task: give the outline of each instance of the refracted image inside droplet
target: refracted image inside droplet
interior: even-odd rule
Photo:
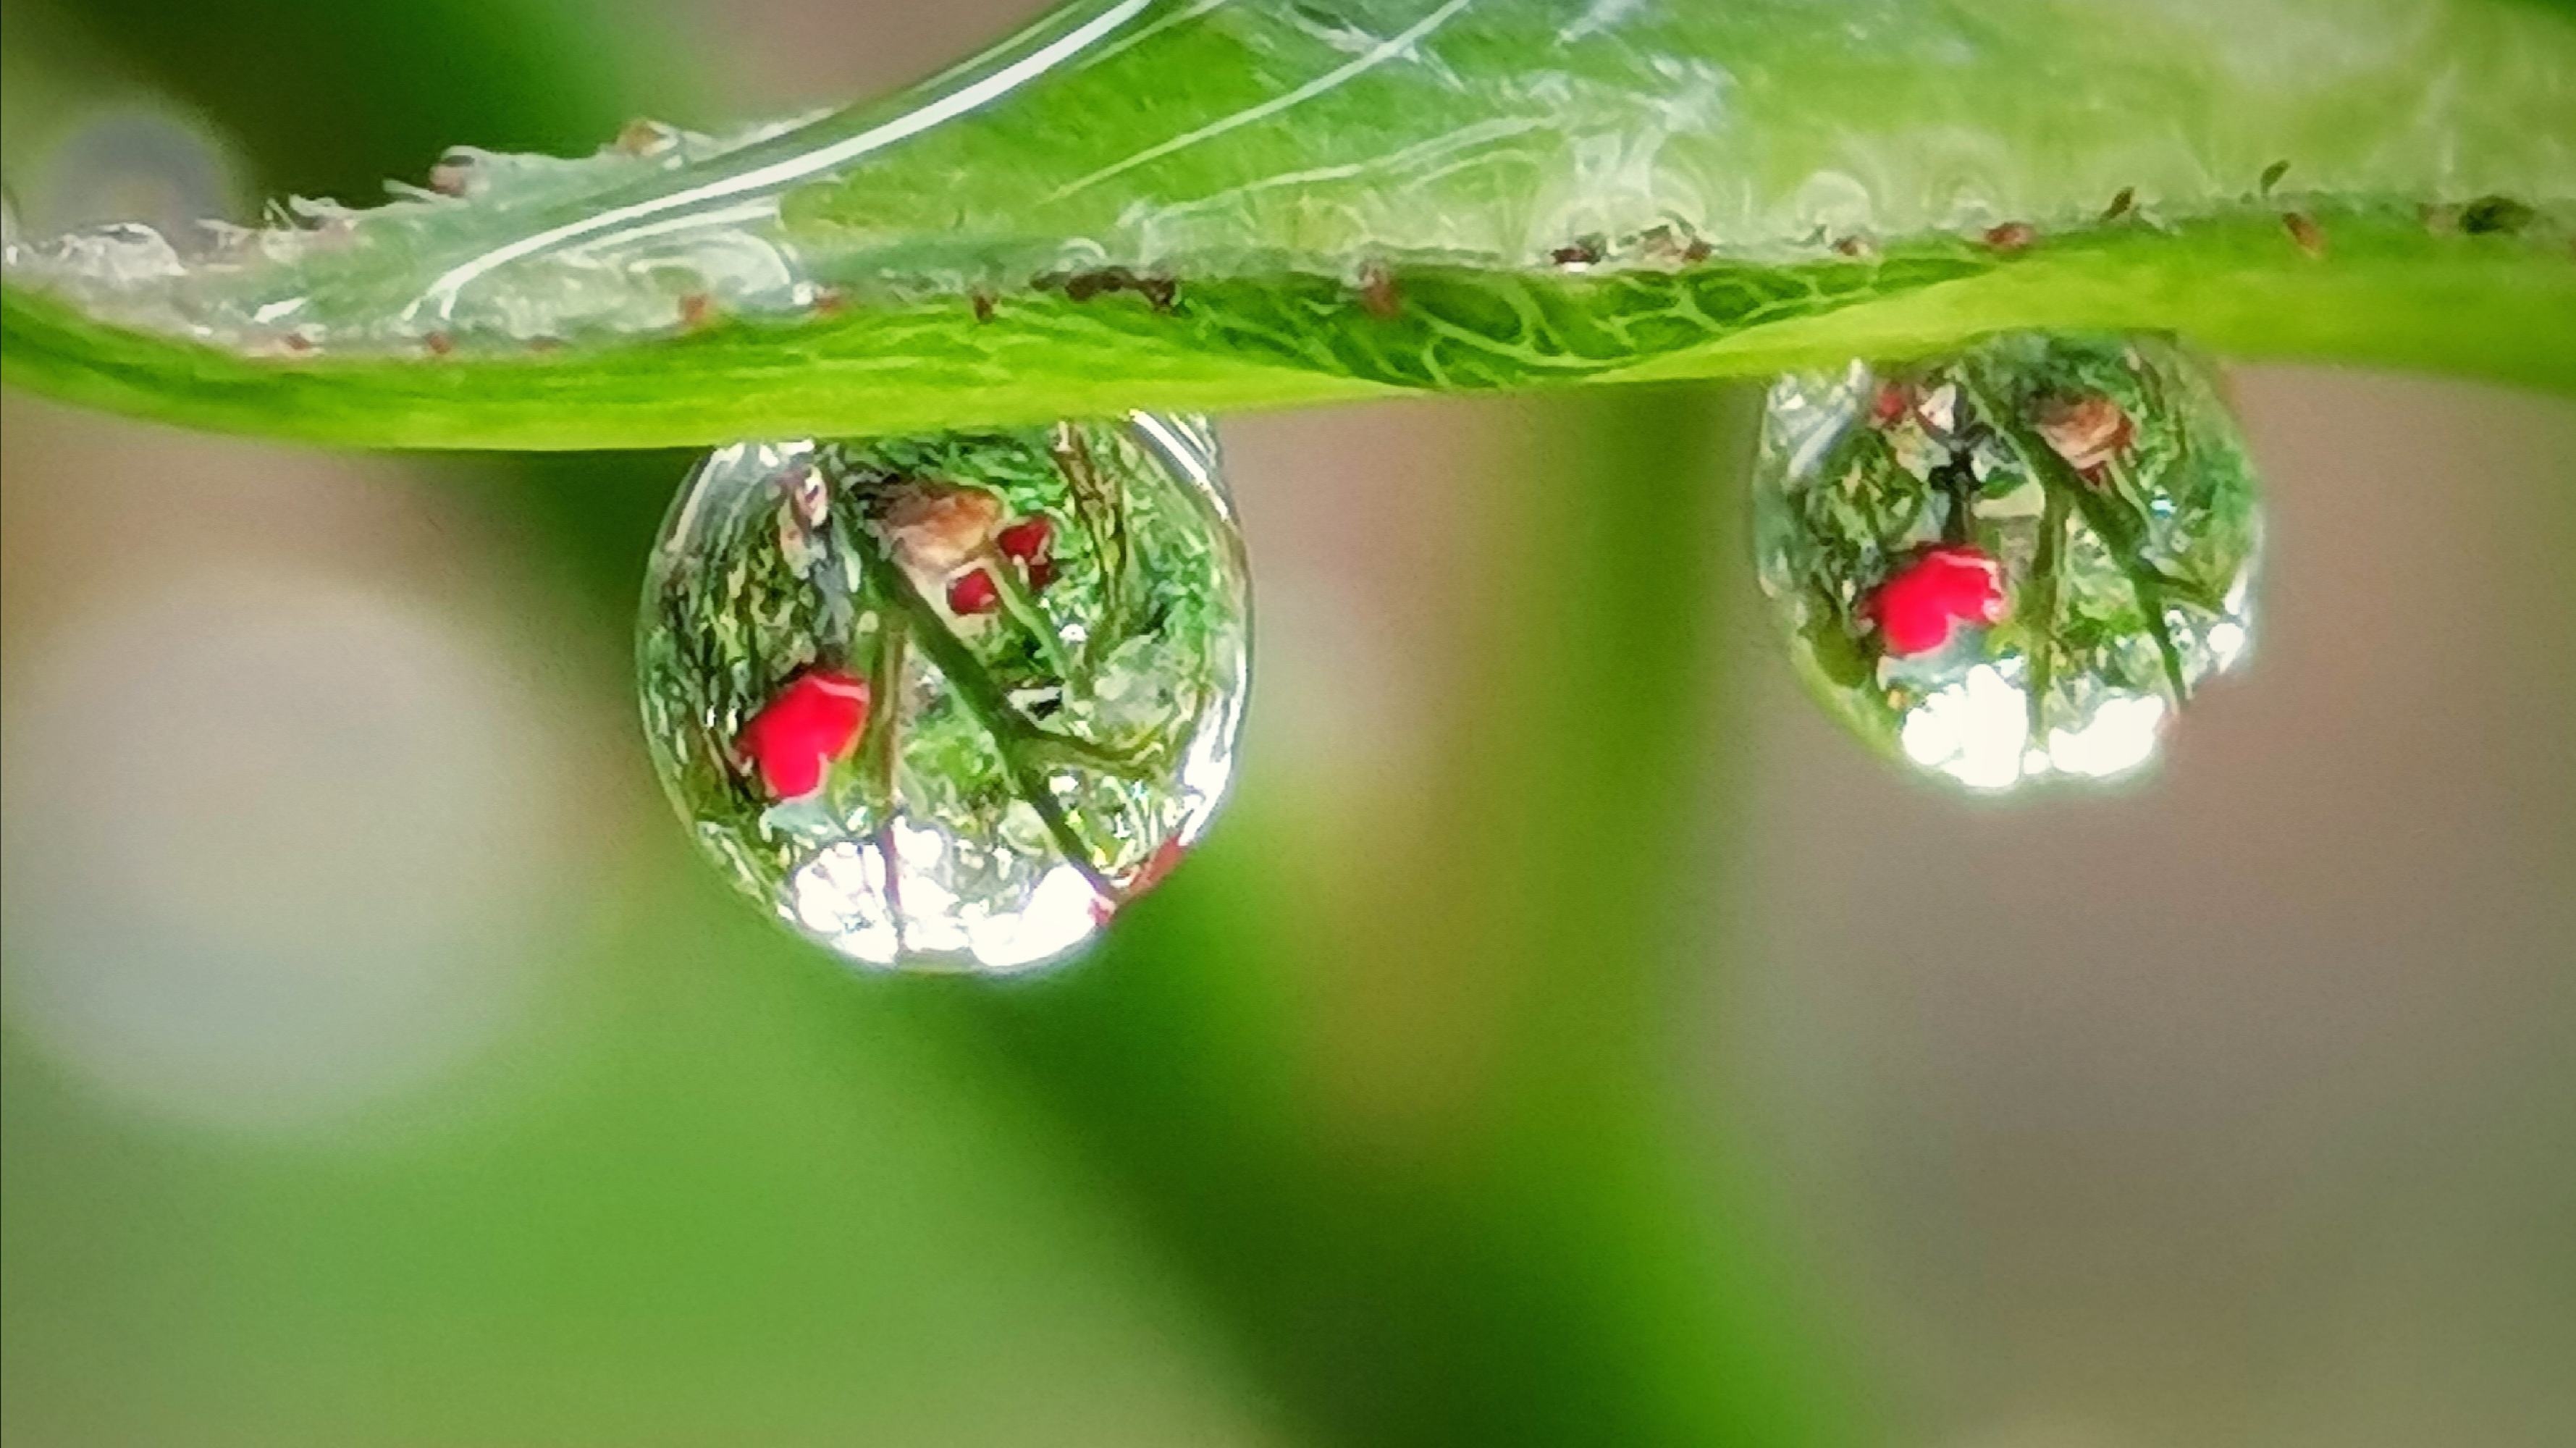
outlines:
[[[1973,787],[1998,790],[2050,775],[2112,777],[2149,761],[2171,716],[2208,679],[2237,663],[2250,641],[2249,585],[2261,534],[2251,462],[2212,367],[2167,339],[2020,334],[1994,339],[1952,360],[1787,376],[1770,393],[1755,480],[1758,574],[1810,685],[1856,731],[1895,756]]]
[[[1206,827],[1227,786],[1247,682],[1248,575],[1205,423],[1138,414],[1127,420],[857,443],[738,444],[707,458],[673,509],[651,564],[638,641],[644,723],[668,792],[704,849],[738,885],[815,939],[868,964],[1001,971],[1059,958],[1170,871]]]

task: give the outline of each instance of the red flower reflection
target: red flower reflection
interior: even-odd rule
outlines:
[[[1861,615],[1876,622],[1892,655],[1907,656],[1933,651],[1947,644],[1957,623],[1992,624],[2001,621],[2007,610],[1999,563],[1977,548],[1962,546],[1930,549],[1894,574],[1861,604]]]
[[[1053,528],[1050,520],[1043,515],[1035,515],[1001,528],[995,539],[996,546],[1007,557],[1024,565],[1032,565],[1051,557]]]
[[[1056,576],[1052,557],[1053,523],[1041,513],[1000,528],[993,536],[993,548],[1018,568],[1031,591],[1043,591]],[[950,613],[962,617],[991,613],[1000,606],[999,582],[987,567],[979,566],[950,580],[945,595]]]
[[[947,587],[946,602],[950,612],[961,617],[990,613],[999,606],[999,590],[997,582],[988,570],[980,567],[951,579]]]
[[[864,728],[871,700],[866,680],[817,667],[793,677],[741,731],[736,747],[754,765],[767,789],[778,799],[802,797],[819,788],[829,763],[850,753]]]

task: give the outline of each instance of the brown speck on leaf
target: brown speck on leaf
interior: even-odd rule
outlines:
[[[1710,244],[1687,228],[1674,223],[1661,223],[1640,234],[1636,241],[1636,250],[1646,259],[1667,264],[1691,264],[1706,260],[1713,253]]]
[[[475,169],[475,161],[470,153],[450,152],[433,165],[428,174],[427,183],[430,190],[444,196],[463,198],[471,188]]]
[[[715,318],[715,308],[713,300],[706,292],[690,292],[680,297],[678,304],[679,321],[684,328],[696,329],[708,326]]]
[[[1364,265],[1360,273],[1358,293],[1363,310],[1373,317],[1383,320],[1392,320],[1401,312],[1401,300],[1393,275],[1383,263],[1373,261]]]
[[[2101,219],[2106,222],[2117,220],[2127,215],[2132,210],[2135,199],[2135,187],[2123,187],[2113,198],[2102,214]]]
[[[834,286],[822,286],[815,289],[810,306],[811,313],[818,317],[835,317],[845,313],[848,305],[848,295],[844,289]]]
[[[2286,230],[2301,251],[2311,257],[2322,257],[2326,249],[2326,240],[2323,230],[2312,218],[2301,212],[2284,213],[2283,223]]]
[[[980,290],[970,292],[969,298],[970,308],[977,323],[987,323],[994,319],[996,304],[995,299],[990,293]]]
[[[1589,238],[1584,238],[1559,247],[1550,253],[1550,261],[1559,267],[1574,268],[1596,265],[1603,259],[1599,243]]]
[[[1118,291],[1134,284],[1134,275],[1123,268],[1107,268],[1073,274],[1064,280],[1063,287],[1068,298],[1076,302],[1086,302],[1097,296]]]
[[[2005,254],[2014,254],[2028,249],[2036,243],[2039,235],[2037,229],[2029,223],[2016,221],[1999,224],[1983,233],[1982,240],[1989,249]]]
[[[1856,234],[1835,239],[1830,248],[1837,254],[1849,258],[1874,258],[1878,253],[1875,244],[1868,238]]]
[[[455,347],[451,335],[443,331],[432,331],[423,338],[423,346],[431,356],[444,357],[450,355]]]
[[[662,149],[674,139],[669,129],[647,118],[633,118],[620,129],[615,139],[615,148],[626,154],[639,157],[651,155]]]
[[[353,214],[335,212],[328,215],[303,219],[298,235],[316,252],[335,252],[345,250],[355,242],[359,231]],[[244,234],[243,249],[249,250],[256,246],[255,234]]]
[[[301,354],[311,352],[315,346],[314,340],[307,334],[301,331],[291,331],[284,334],[281,340],[284,347],[288,352]]]
[[[2491,195],[2470,202],[2459,210],[2459,227],[2465,234],[2479,235],[2518,232],[2535,220],[2538,213],[2530,206],[2507,196]]]
[[[2260,174],[2258,186],[2258,194],[2268,196],[2286,174],[2291,164],[2286,158],[2269,164]]]
[[[1173,278],[1158,276],[1141,276],[1124,267],[1111,267],[1065,275],[1051,275],[1038,278],[1036,284],[1042,288],[1060,287],[1069,300],[1084,303],[1098,296],[1125,291],[1135,292],[1157,311],[1170,311],[1177,296],[1177,283]]]

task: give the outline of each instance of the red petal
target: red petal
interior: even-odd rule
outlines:
[[[1863,604],[1862,613],[1878,623],[1890,654],[1905,656],[1937,650],[1949,642],[1954,626],[1959,622],[1994,623],[2003,619],[2006,603],[1998,563],[1978,549],[1962,547],[1930,550],[1893,575]]]
[[[1095,897],[1091,909],[1095,924],[1104,927],[1110,922],[1121,905],[1142,897],[1161,883],[1184,859],[1184,851],[1178,839],[1166,839],[1128,880],[1116,901],[1103,897]]]
[[[978,568],[952,580],[948,585],[946,597],[949,611],[961,617],[993,612],[999,606],[999,590],[997,582],[987,570]]]
[[[1133,899],[1146,893],[1161,883],[1182,861],[1184,853],[1178,839],[1166,839],[1138,871],[1127,888],[1128,898]]]
[[[1000,530],[995,539],[996,545],[1005,556],[1024,564],[1032,564],[1051,555],[1052,523],[1043,515],[1035,515]]]
[[[869,707],[869,689],[865,680],[831,670],[812,669],[794,678],[744,727],[736,744],[741,754],[754,764],[765,786],[778,798],[797,798],[818,789],[829,762],[848,753],[863,730]]]

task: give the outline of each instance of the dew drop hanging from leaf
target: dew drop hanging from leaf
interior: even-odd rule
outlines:
[[[666,790],[705,851],[735,884],[811,937],[870,965],[1002,971],[1054,960],[1093,935],[1121,904],[1158,882],[1205,829],[1227,786],[1247,682],[1248,575],[1204,422],[1138,414],[1122,421],[850,443],[736,444],[706,458],[673,508],[651,564],[638,637],[643,720]]]
[[[2261,535],[2252,465],[2211,366],[2163,338],[2011,334],[1944,361],[1786,376],[1771,389],[1755,476],[1757,570],[1802,674],[1835,715],[1893,756],[1978,789],[2003,789],[2051,775],[2105,778],[2147,763],[2171,717],[2207,679],[2235,665],[2250,642],[2249,586]]]

